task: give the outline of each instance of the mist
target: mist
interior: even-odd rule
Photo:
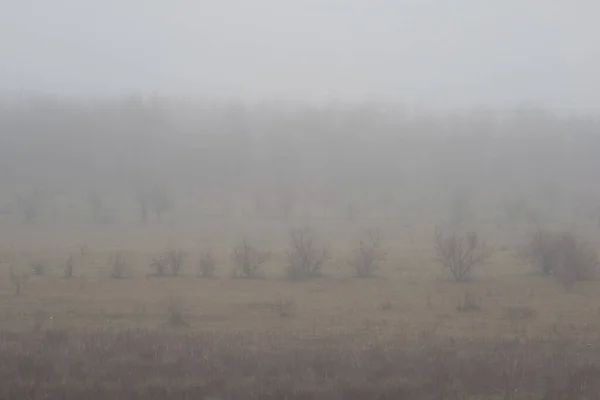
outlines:
[[[0,386],[5,399],[282,399],[600,399],[600,186],[600,91],[597,17],[600,5],[591,1],[356,1],[133,1],[0,1]]]
[[[523,104],[559,110],[599,110],[600,84],[594,75],[600,65],[600,57],[594,38],[598,36],[594,17],[600,9],[593,1],[566,2],[510,1],[489,3],[467,0],[457,2],[407,1],[366,3],[357,1],[308,1],[296,4],[265,0],[251,3],[231,0],[217,3],[186,1],[109,1],[105,2],[61,0],[50,3],[31,1],[5,3],[0,20],[1,45],[3,62],[0,71],[0,89],[4,91],[79,96],[112,96],[158,93],[162,95],[257,100],[330,101],[380,101],[445,109],[481,107],[508,108]]]

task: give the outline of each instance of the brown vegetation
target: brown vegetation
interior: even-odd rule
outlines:
[[[358,399],[550,399],[579,400],[600,398],[600,369],[592,363],[582,363],[582,355],[600,343],[579,344],[545,340],[514,341],[510,340],[451,341],[437,338],[371,343],[347,336],[333,336],[316,341],[294,335],[286,337],[275,335],[248,336],[235,333],[206,333],[191,335],[141,330],[116,332],[98,331],[78,334],[61,331],[46,330],[36,334],[18,334],[1,331],[0,380],[5,400],[30,398],[65,399],[223,399]]]
[[[476,232],[471,232],[463,236],[454,232],[447,234],[443,232],[440,228],[436,228],[435,235],[435,250],[438,257],[443,266],[450,271],[456,281],[463,281],[468,279],[472,273],[474,268],[484,263],[493,254],[493,249],[487,245],[484,241],[479,238]]]
[[[544,275],[555,275],[563,284],[571,284],[576,281],[590,280],[595,278],[598,271],[599,261],[597,252],[587,244],[578,239],[572,234],[568,232],[552,232],[538,229],[532,236],[523,253],[525,257],[534,267],[540,273]]]
[[[382,234],[380,230],[376,229],[370,229],[365,232],[359,241],[358,245],[353,251],[352,257],[348,262],[349,265],[354,272],[356,276],[362,278],[374,276],[381,265],[386,260],[387,252],[383,247],[382,242]]]
[[[288,265],[287,274],[290,279],[295,280],[320,276],[322,272],[323,264],[327,262],[331,257],[329,249],[319,244],[317,235],[309,226],[304,228],[292,229],[290,233],[290,239],[289,248],[286,254]]]
[[[262,269],[263,265],[269,260],[270,254],[251,245],[250,245],[245,238],[240,244],[234,247],[231,257],[234,264],[234,267],[232,275],[236,278],[246,278],[251,279],[260,278],[264,278],[264,273]]]

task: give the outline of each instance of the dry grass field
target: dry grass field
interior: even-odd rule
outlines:
[[[566,286],[552,276],[539,276],[518,254],[532,231],[530,226],[502,230],[493,225],[482,226],[480,233],[494,249],[493,255],[465,282],[456,283],[436,258],[433,241],[434,223],[406,223],[382,219],[354,223],[313,219],[311,225],[331,252],[331,259],[323,265],[323,277],[290,281],[285,274],[289,224],[278,220],[208,219],[201,228],[171,223],[140,225],[4,226],[0,285],[0,399],[101,399],[105,398],[182,399],[599,399],[600,391],[600,281],[585,281]],[[348,262],[363,223],[382,229],[387,259],[373,278],[355,278]],[[233,279],[231,250],[243,238],[270,254],[261,279]],[[182,248],[186,253],[181,277],[152,277],[151,261],[167,247]],[[197,261],[206,248],[213,252],[216,269],[214,278],[197,277]],[[32,262],[44,265],[44,276],[28,275],[18,296],[11,273],[29,272]],[[110,277],[115,254],[120,252],[129,272],[123,280]],[[576,230],[593,239],[595,227],[582,224]],[[74,276],[65,279],[65,264],[71,256]]]

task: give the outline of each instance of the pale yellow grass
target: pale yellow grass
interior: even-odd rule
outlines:
[[[410,226],[387,230],[387,245],[390,249],[389,259],[374,279],[355,279],[346,262],[356,230],[322,229],[324,241],[332,246],[333,258],[325,267],[323,278],[293,283],[284,280],[286,229],[266,225],[246,228],[240,224],[225,226],[215,223],[201,230],[149,227],[62,228],[60,232],[47,228],[19,228],[3,238],[12,242],[4,248],[0,258],[4,261],[0,275],[0,325],[5,330],[30,330],[37,326],[74,329],[166,328],[167,308],[173,302],[179,303],[190,325],[182,329],[264,333],[269,331],[292,332],[309,337],[338,333],[384,338],[436,335],[456,337],[537,337],[558,336],[587,338],[600,332],[600,282],[587,282],[566,289],[553,279],[533,275],[530,268],[515,257],[517,237],[498,234],[488,239],[499,248],[487,265],[478,270],[471,282],[457,284],[450,280],[434,259],[429,226]],[[267,277],[263,280],[230,279],[230,246],[245,235],[259,246],[272,252],[273,256],[265,267]],[[190,251],[183,277],[159,278],[148,276],[151,257],[171,243]],[[30,278],[22,295],[15,297],[7,266],[11,263],[24,271],[33,260],[47,264],[48,276]],[[195,263],[200,249],[212,247],[218,262],[217,279],[196,279]],[[132,279],[114,280],[109,277],[108,258],[119,249],[125,249],[133,274]],[[481,310],[473,312],[460,312],[456,309],[467,291],[480,301]],[[71,252],[75,261],[75,279],[62,278],[62,265]],[[532,310],[534,315],[521,320],[511,319],[506,313],[511,306]],[[281,316],[274,304],[287,299],[295,304],[290,316]],[[88,244],[88,253],[81,255],[78,244]]]

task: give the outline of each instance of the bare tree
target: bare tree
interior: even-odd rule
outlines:
[[[369,229],[364,232],[362,237],[359,241],[358,245],[353,251],[352,257],[348,262],[349,266],[354,270],[356,276],[361,278],[374,276],[374,275],[379,268],[381,263],[386,261],[387,251],[382,246],[382,235],[379,229]]]
[[[167,256],[163,254],[161,255],[153,258],[151,262],[150,267],[155,271],[151,274],[159,277],[163,277],[168,276],[168,269],[169,265]]]
[[[309,227],[305,227],[300,229],[292,229],[290,233],[290,240],[289,249],[286,254],[288,265],[288,277],[291,279],[299,279],[318,276],[320,275],[323,264],[331,258],[329,249],[320,245],[316,233]]]
[[[151,266],[155,271],[153,275],[161,277],[170,276],[176,277],[182,273],[183,265],[186,255],[182,249],[168,249],[161,255],[152,260]]]
[[[234,266],[233,277],[240,278],[261,278],[265,276],[262,270],[263,264],[267,262],[270,257],[270,253],[258,249],[248,243],[245,238],[240,244],[234,247],[231,255]]]
[[[183,271],[183,264],[186,257],[186,253],[181,249],[168,249],[167,252],[167,257],[171,271],[171,275],[175,277],[180,275]]]
[[[30,269],[32,274],[38,276],[43,276],[45,273],[45,265],[39,262],[33,262],[35,263],[30,263]]]
[[[435,236],[435,250],[438,257],[443,266],[449,270],[456,281],[463,281],[469,278],[473,270],[473,268],[484,263],[493,254],[493,249],[487,246],[485,241],[479,239],[476,232],[470,232],[463,236],[454,232],[446,235],[441,228],[436,227]]]
[[[205,250],[201,255],[198,261],[197,270],[197,276],[204,278],[210,278],[214,277],[215,272],[216,268],[216,262],[212,254],[211,250]]]
[[[112,255],[109,259],[110,277],[116,279],[122,279],[130,277],[130,271],[124,251],[119,251]]]
[[[587,244],[579,240],[572,234],[568,232],[550,232],[538,228],[529,241],[524,250],[522,256],[528,261],[543,275],[554,275],[565,283],[572,283],[576,281],[595,279],[600,263],[597,252]]]

